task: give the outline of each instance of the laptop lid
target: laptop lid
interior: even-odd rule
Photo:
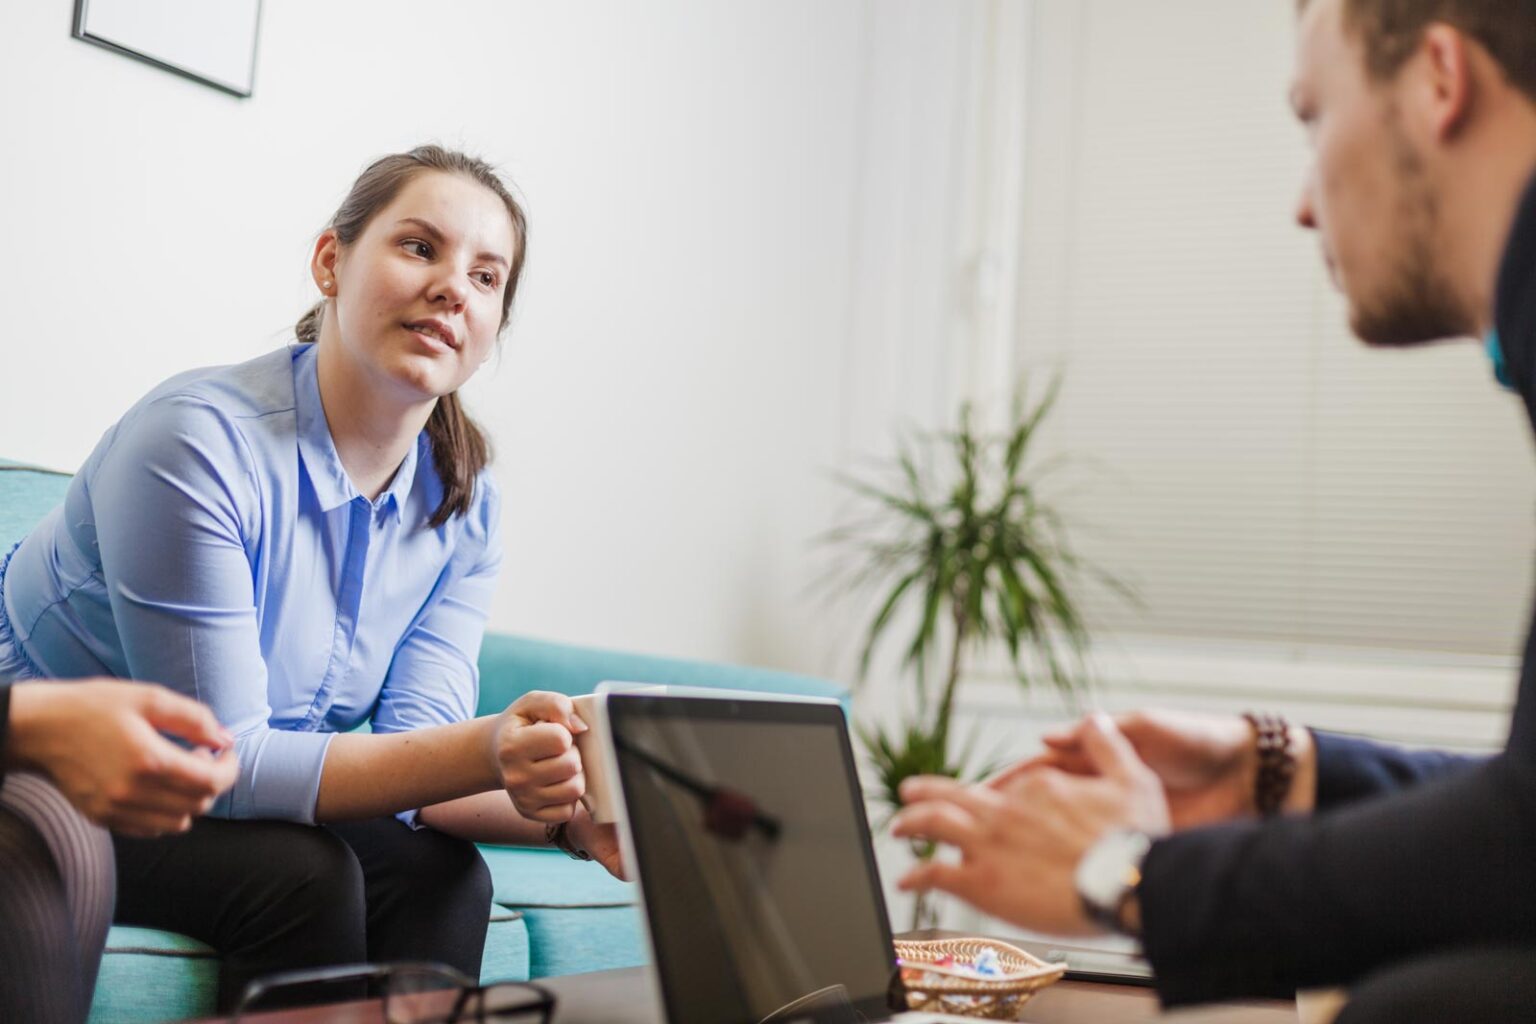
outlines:
[[[837,703],[609,693],[600,717],[617,789],[626,859],[639,876],[657,983],[669,1024],[757,1024],[764,1021],[887,1020],[895,964],[889,926],[843,711]]]

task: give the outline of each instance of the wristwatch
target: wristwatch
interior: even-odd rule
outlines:
[[[574,843],[568,833],[568,822],[561,822],[557,824],[546,824],[545,829],[546,842],[564,852],[570,857],[580,861],[589,861],[593,859],[591,854]]]
[[[1085,911],[1090,919],[1116,932],[1134,934],[1124,921],[1123,910],[1141,881],[1141,868],[1152,841],[1146,833],[1130,830],[1119,830],[1107,834],[1090,847],[1080,860],[1074,876],[1075,886]]]

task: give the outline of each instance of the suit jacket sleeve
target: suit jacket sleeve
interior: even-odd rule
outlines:
[[[1364,798],[1398,790],[1485,763],[1486,756],[1459,755],[1441,751],[1408,749],[1351,736],[1312,730],[1317,758],[1317,809],[1325,810]]]
[[[1310,817],[1235,824],[1180,833],[1155,843],[1145,861],[1140,895],[1145,947],[1163,1001],[1169,1005],[1245,995],[1289,996],[1296,988],[1346,983],[1379,966],[1439,947],[1536,940],[1536,766],[1528,753],[1514,746],[1483,764],[1416,786],[1391,798],[1359,801]]]

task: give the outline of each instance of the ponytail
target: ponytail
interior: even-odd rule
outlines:
[[[470,510],[477,478],[490,461],[490,446],[485,434],[464,410],[456,391],[439,398],[429,418],[426,428],[437,473],[443,488],[443,498],[428,523],[429,528],[439,528],[453,516],[467,514]]]
[[[297,340],[302,343],[311,343],[318,342],[320,335],[320,328],[324,312],[324,302],[316,304],[301,317],[296,324],[294,330]]]

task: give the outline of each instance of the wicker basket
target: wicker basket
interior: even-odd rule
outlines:
[[[907,982],[907,1000],[912,1010],[970,1016],[996,1020],[1017,1020],[1024,1005],[1036,991],[1060,979],[1066,969],[1065,964],[1051,964],[1009,944],[991,939],[958,938],[928,941],[895,941],[895,951],[905,969],[925,972],[924,980]],[[946,956],[961,964],[971,964],[985,947],[997,951],[1004,975],[994,978],[974,978],[953,969],[935,966],[935,962]]]

